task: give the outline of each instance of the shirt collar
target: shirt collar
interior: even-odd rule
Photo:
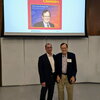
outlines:
[[[50,25],[48,24],[50,23],[46,23],[43,21],[44,26],[47,27],[47,24]]]
[[[50,55],[47,53],[46,53],[48,57],[52,57],[53,55],[54,54]]]
[[[65,55],[62,54],[62,57],[67,57],[67,54]]]

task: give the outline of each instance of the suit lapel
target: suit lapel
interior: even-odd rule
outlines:
[[[69,53],[67,51],[67,60],[69,57]]]
[[[62,54],[61,52],[59,59],[59,61],[61,65],[60,64],[61,68],[60,70],[61,70],[62,73]]]
[[[45,59],[48,64],[48,65],[52,70],[50,62],[46,53],[45,56],[46,59]]]
[[[42,22],[42,27],[45,27],[43,21]]]
[[[69,59],[69,53],[67,51],[67,59]],[[69,67],[69,63],[67,61],[67,70]]]

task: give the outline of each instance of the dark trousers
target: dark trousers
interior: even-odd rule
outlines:
[[[41,89],[40,100],[45,100],[46,94],[48,90],[47,99],[48,100],[52,100],[54,91],[55,81],[54,75],[51,75],[51,77],[49,81],[49,83],[46,83],[46,87],[42,87]]]

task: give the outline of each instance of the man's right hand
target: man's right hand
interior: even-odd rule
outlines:
[[[41,83],[42,87],[46,87],[46,82],[43,82]]]
[[[57,76],[57,81],[59,84],[60,80],[61,80],[59,76]]]

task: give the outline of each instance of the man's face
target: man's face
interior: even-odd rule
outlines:
[[[62,45],[61,48],[62,54],[66,55],[68,51],[68,46],[67,48],[66,44]]]
[[[45,23],[49,23],[50,21],[50,13],[49,12],[45,12],[42,17],[42,18]]]
[[[50,44],[46,46],[45,49],[48,54],[52,54],[52,44],[51,46]]]

